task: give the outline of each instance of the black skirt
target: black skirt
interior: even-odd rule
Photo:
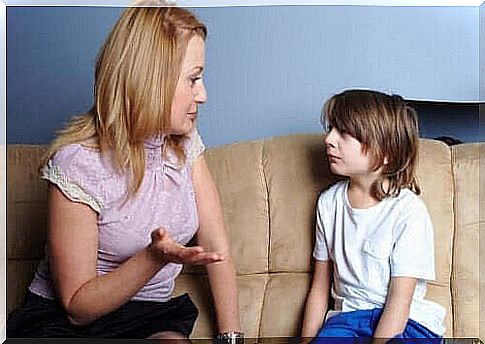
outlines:
[[[146,338],[155,333],[163,331],[173,331],[178,332],[189,338],[199,311],[187,294],[176,297],[166,302],[131,301],[110,313],[85,326],[77,326],[70,323],[64,310],[58,301],[44,298],[29,291],[21,307],[12,312],[7,321],[7,338],[103,338],[126,339],[141,339]]]

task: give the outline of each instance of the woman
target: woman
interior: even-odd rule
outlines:
[[[49,227],[46,257],[39,266],[24,303],[10,318],[7,327],[7,337],[92,337],[115,338],[188,338],[197,316],[197,310],[187,295],[171,298],[174,282],[184,264],[202,264],[207,268],[214,300],[220,337],[241,336],[234,268],[224,228],[222,212],[217,191],[203,155],[204,146],[195,128],[198,106],[206,101],[206,92],[202,79],[205,60],[206,27],[188,11],[177,7],[133,7],[125,10],[101,50],[97,60],[95,82],[95,104],[90,112],[74,119],[59,135],[49,148],[40,175],[49,182]],[[195,234],[198,246],[190,247],[185,246]]]

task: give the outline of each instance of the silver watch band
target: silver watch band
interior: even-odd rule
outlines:
[[[244,333],[242,332],[235,331],[231,331],[229,332],[223,332],[219,333],[216,337],[216,343],[219,344],[243,344],[244,342]]]

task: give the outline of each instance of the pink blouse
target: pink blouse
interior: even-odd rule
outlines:
[[[175,154],[168,149],[166,158],[162,158],[163,138],[154,139],[145,141],[145,175],[139,191],[123,205],[129,180],[126,174],[117,173],[110,163],[108,157],[102,156],[97,150],[77,144],[68,145],[59,150],[42,170],[42,178],[54,184],[72,201],[85,203],[97,212],[98,234],[99,232],[97,271],[98,275],[105,274],[115,269],[150,243],[152,231],[162,226],[168,231],[172,239],[183,245],[188,243],[198,229],[198,216],[192,178],[192,163],[206,149],[198,133],[195,129],[184,146],[187,158],[185,165],[179,167],[176,162]],[[174,287],[174,281],[182,269],[182,264],[170,263],[164,266],[131,300],[160,301],[169,300]],[[49,252],[46,245],[46,258],[40,263],[29,289],[36,294],[51,299],[56,298],[49,270],[48,256]]]

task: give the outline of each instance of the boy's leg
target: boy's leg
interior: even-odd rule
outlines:
[[[373,314],[371,310],[363,310],[361,311],[344,312],[333,316],[328,319],[318,334],[313,343],[325,343],[346,344],[350,343],[354,344],[359,343],[359,337],[371,337],[373,332],[371,322]]]
[[[437,335],[422,325],[417,322],[413,320],[409,319],[407,324],[403,333],[395,337],[391,342],[393,344],[438,344],[442,343],[442,338]]]

